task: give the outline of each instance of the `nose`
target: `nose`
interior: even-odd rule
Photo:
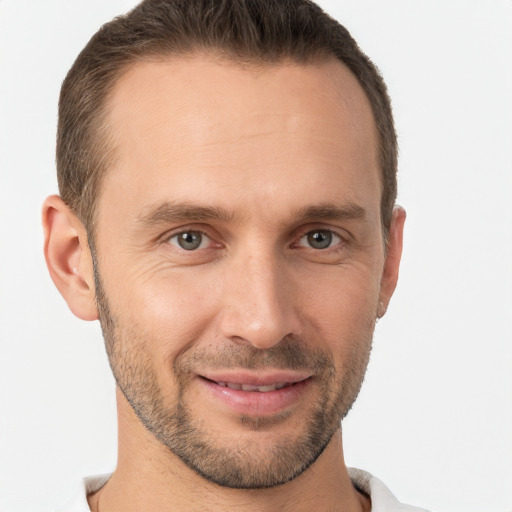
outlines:
[[[228,265],[224,283],[221,317],[221,330],[224,337],[240,344],[249,344],[259,349],[268,349],[277,344],[286,337],[292,335],[300,336],[300,322],[294,299],[294,283],[292,272],[287,267],[286,262],[281,261],[270,251],[264,254],[261,252],[242,255]]]

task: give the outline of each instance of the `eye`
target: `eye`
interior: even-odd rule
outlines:
[[[167,240],[170,244],[180,248],[187,251],[194,251],[194,250],[206,248],[211,241],[209,237],[200,231],[195,231],[192,230],[188,231],[183,231],[172,236]]]
[[[299,241],[299,246],[307,246],[318,250],[327,249],[342,242],[342,239],[335,233],[329,230],[316,230],[306,233]]]

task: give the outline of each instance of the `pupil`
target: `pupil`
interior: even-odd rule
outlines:
[[[327,231],[318,231],[308,234],[308,241],[311,246],[316,249],[324,249],[330,246],[332,239],[332,234]]]
[[[197,248],[201,245],[202,237],[199,232],[186,232],[181,234],[178,238],[179,244],[183,249],[188,250],[192,250]]]

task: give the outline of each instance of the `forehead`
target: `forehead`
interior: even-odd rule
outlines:
[[[286,62],[261,66],[242,66],[213,56],[195,55],[190,57],[138,63],[131,66],[114,87],[108,103],[108,124],[116,149],[116,158],[103,183],[98,210],[100,216],[106,204],[129,204],[134,215],[151,205],[167,201],[215,202],[222,206],[249,208],[280,197],[280,203],[294,199],[293,209],[302,209],[306,193],[330,194],[329,202],[344,201],[343,193],[350,189],[350,203],[367,202],[378,209],[380,196],[380,176],[377,160],[376,130],[369,102],[356,79],[343,64],[334,59],[308,64]]]

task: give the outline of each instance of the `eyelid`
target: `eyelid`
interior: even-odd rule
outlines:
[[[212,241],[211,237],[202,231],[198,230],[194,230],[190,229],[191,230],[183,230],[173,234],[167,237],[167,244],[172,245],[179,250],[182,250],[188,252],[194,252],[198,250],[204,250],[209,248],[208,245],[210,245]],[[179,236],[186,233],[196,233],[200,234],[201,238],[200,245],[196,248],[188,250],[183,247],[181,247],[178,241]],[[175,238],[176,243],[171,242]],[[203,245],[207,245],[207,247],[203,247]]]
[[[298,240],[309,234],[314,232],[319,231],[329,232],[339,237],[342,243],[347,244],[352,240],[352,236],[349,232],[342,228],[336,226],[323,224],[324,223],[313,223],[303,226],[297,230],[297,234],[294,238]]]
[[[166,232],[157,238],[157,243],[162,244],[168,244],[171,239],[183,233],[190,232],[197,232],[207,239],[217,247],[221,247],[225,245],[217,241],[220,236],[216,233],[212,234],[210,229],[205,229],[204,227],[191,224],[177,227]],[[323,231],[328,232],[339,238],[339,242],[324,250],[332,249],[338,245],[345,245],[350,243],[351,234],[342,229],[331,226],[323,225],[313,225],[303,226],[294,238],[297,240],[290,245],[296,246],[300,240],[309,234],[316,231]],[[186,250],[176,246],[179,249]]]
[[[200,233],[203,237],[207,238],[212,241],[215,241],[215,239],[210,232],[202,227],[190,225],[176,227],[170,230],[158,237],[158,243],[167,244],[172,238],[176,237],[181,234],[189,232],[193,232]]]
[[[307,248],[312,249],[316,251],[326,251],[334,249],[341,245],[346,245],[346,240],[336,231],[332,229],[319,228],[315,229],[310,229],[300,236],[296,245]],[[325,248],[321,249],[312,247],[308,244],[301,244],[300,242],[312,233],[316,232],[326,232],[331,234],[333,238],[331,245]],[[339,240],[335,240],[336,237]]]

